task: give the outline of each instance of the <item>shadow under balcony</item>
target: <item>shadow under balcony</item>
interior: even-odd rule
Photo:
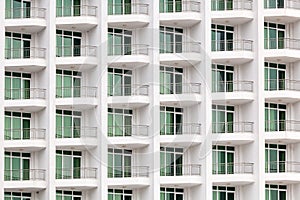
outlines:
[[[274,121],[265,121],[265,138],[266,142],[275,143],[296,143],[300,142],[300,121],[290,120],[276,120]]]
[[[290,0],[278,1],[278,3],[275,2],[277,1],[267,0],[265,3],[264,7],[265,7],[264,13],[264,17],[265,21],[268,21],[278,23],[278,22],[283,23],[292,23],[296,22],[300,20],[300,2],[296,0]]]
[[[270,162],[266,162],[265,171],[265,177],[266,183],[274,183],[279,184],[277,183],[284,184],[296,184],[300,183],[300,162],[288,161],[272,161]]]

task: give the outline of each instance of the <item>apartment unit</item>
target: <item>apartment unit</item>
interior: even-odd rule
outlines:
[[[0,5],[0,66],[0,128],[2,135],[0,139],[0,199],[9,200],[167,200],[300,200],[300,1],[296,0],[61,0],[1,0]]]

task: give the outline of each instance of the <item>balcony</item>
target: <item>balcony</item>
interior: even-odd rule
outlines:
[[[149,167],[145,166],[123,166],[121,167],[108,167],[108,176],[107,183],[108,187],[120,188],[133,189],[142,188],[146,187],[150,185],[149,174]]]
[[[217,63],[223,64],[238,65],[244,64],[253,60],[254,56],[253,49],[253,41],[251,40],[225,40],[227,41],[221,40],[212,40],[212,51],[211,55],[212,57],[212,62]]]
[[[168,187],[191,187],[202,184],[203,182],[202,178],[201,177],[201,165],[197,164],[182,164],[184,165],[169,166],[160,169],[160,182],[161,186]]]
[[[250,184],[254,182],[253,169],[253,163],[249,163],[243,162],[241,163],[214,163],[213,166],[213,172],[212,181],[214,185],[226,185],[230,184],[232,186],[237,186]]]
[[[58,149],[83,150],[94,148],[98,145],[97,140],[97,135],[98,135],[96,127],[78,127],[74,126],[76,127],[57,127],[56,130],[56,139],[55,144]]]
[[[46,61],[46,49],[42,48],[30,47],[26,48],[15,48],[5,49],[5,70],[16,71],[36,72],[43,69],[47,66]]]
[[[265,2],[265,6],[264,15],[265,21],[268,21],[278,23],[278,22],[283,23],[292,23],[297,22],[300,18],[300,12],[299,14],[300,6],[300,2],[296,0],[284,0],[283,3],[278,3],[268,0],[266,1]]]
[[[177,1],[171,2],[165,1],[164,3],[160,5],[160,24],[166,26],[188,27],[190,27],[198,23],[200,23],[201,19],[201,6],[200,2],[194,1]]]
[[[88,31],[93,28],[97,26],[98,23],[97,18],[97,7],[95,6],[81,5],[77,6],[63,7],[56,7],[56,27],[59,29],[71,30],[76,31]]]
[[[46,91],[45,89],[35,88],[15,88],[17,89],[11,88],[13,89],[5,89],[5,101],[4,105],[6,109],[8,109],[12,111],[22,111],[33,112],[37,112],[45,108],[46,106],[46,100],[45,102],[46,96]]]
[[[219,81],[215,83],[213,83],[212,94],[212,100],[214,104],[224,104],[239,105],[248,103],[254,100],[253,87],[253,81]]]
[[[300,142],[300,121],[288,120],[278,120],[276,121],[265,121],[265,138],[266,142],[275,143],[295,143]]]
[[[243,24],[253,20],[254,16],[253,11],[253,1],[251,0],[239,0],[227,1],[227,2],[223,0],[213,0],[212,3],[212,22],[218,24],[223,24],[234,25]]]
[[[4,189],[9,190],[24,190],[32,192],[35,192],[46,189],[47,185],[46,180],[46,171],[42,169],[19,169],[15,170],[4,170]]]
[[[161,92],[160,99],[161,104],[167,106],[174,106],[174,104],[178,104],[181,106],[190,106],[198,104],[201,102],[201,84],[199,83],[171,83],[167,84],[161,84],[160,87]]]
[[[202,139],[201,132],[201,124],[193,123],[177,123],[175,124],[165,124],[161,125],[160,136],[160,144],[163,146],[174,146],[174,145],[182,147],[188,147],[196,145],[201,144],[203,137]]]
[[[212,125],[212,138],[214,145],[240,145],[250,143],[254,141],[253,127],[254,123],[252,122],[213,122]]]
[[[133,108],[137,108],[149,105],[149,85],[144,85],[132,84],[128,85],[124,84],[126,85],[118,85],[108,86],[108,105],[111,107],[120,107]]]
[[[108,129],[108,145],[111,146],[121,148],[131,148],[129,149],[142,148],[148,146],[150,142],[149,139],[149,126],[145,125],[129,125],[125,126],[120,125],[116,126],[109,126]]]
[[[177,66],[193,66],[201,62],[201,43],[199,42],[180,42],[172,43],[174,42],[169,42],[160,45],[160,63],[166,65]]]
[[[4,144],[4,148],[9,151],[18,151],[21,149],[27,152],[32,152],[39,151],[45,148],[46,148],[46,144],[45,137],[46,130],[44,129],[30,128],[26,129],[5,129],[4,132],[5,133],[4,140],[5,138]]]
[[[300,162],[288,161],[273,161],[269,162],[266,162],[265,173],[266,171],[265,177],[266,183],[274,183],[279,184],[277,183],[284,184],[296,184],[300,183]]]
[[[57,87],[56,90],[56,105],[61,109],[69,109],[84,110],[93,108],[97,106],[97,98],[96,100],[97,94],[97,88],[95,87],[82,86],[80,87]]]
[[[148,4],[136,3],[126,3],[122,4],[108,4],[108,27],[125,28],[130,29],[146,27],[149,23],[150,22],[149,13],[149,6]]]
[[[148,45],[140,44],[128,44],[112,45],[108,44],[108,65],[111,67],[125,67],[131,69],[135,69],[135,68],[144,66],[150,63],[149,53],[148,51],[149,47]]]
[[[281,62],[285,63],[296,62],[300,60],[300,41],[299,39],[285,38],[275,38],[271,39],[265,39],[265,51],[264,56],[265,54],[265,60],[269,62]]]
[[[294,102],[300,101],[300,81],[285,79],[267,79],[269,80],[265,80],[265,97],[266,101],[273,102],[296,103]]]
[[[95,168],[65,168],[61,169],[56,169],[56,178],[55,185],[57,189],[67,189],[72,188],[75,190],[86,190],[95,188],[98,186],[97,173],[97,169]]]

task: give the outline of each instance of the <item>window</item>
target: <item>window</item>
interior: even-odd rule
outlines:
[[[213,200],[232,200],[236,199],[234,198],[235,194],[235,187],[218,186],[213,186]]]
[[[182,134],[183,130],[183,108],[169,107],[161,106],[160,109],[160,127],[161,125],[160,131],[160,135],[178,135]]]
[[[184,200],[184,189],[182,188],[167,188],[161,187],[160,190],[160,200]]]
[[[286,46],[284,44],[285,32],[285,28],[286,28],[284,24],[278,24],[265,22],[264,25],[264,31],[265,45],[264,43],[265,49],[282,49]]]
[[[59,98],[65,98],[76,97],[80,97],[81,93],[81,81],[82,73],[78,71],[58,70],[56,70],[56,97]]]
[[[215,133],[233,133],[234,131],[234,106],[213,105],[212,105],[212,132]]]
[[[182,12],[182,0],[160,0],[160,13],[165,13],[178,12]]]
[[[183,172],[183,148],[162,147],[161,147],[160,150],[160,176],[181,176]]]
[[[132,92],[132,72],[131,70],[112,68],[108,68],[108,95],[111,96],[131,96]]]
[[[132,159],[132,150],[122,149],[117,149],[109,148],[108,151],[108,178],[114,178],[127,177],[131,177]]]
[[[30,11],[31,4],[30,0],[6,0],[5,3],[5,10],[6,8],[5,17],[6,19],[10,19],[25,18],[30,18],[31,14],[31,9]]]
[[[5,72],[5,99],[30,99],[30,88],[31,74],[25,73],[9,72]]]
[[[80,191],[70,191],[60,190],[56,190],[56,200],[80,200],[84,199],[82,197],[82,192]]]
[[[287,112],[285,104],[281,104],[265,103],[265,130],[266,132],[279,131],[285,131],[286,129],[286,112]]]
[[[182,94],[183,90],[182,86],[183,78],[183,68],[173,67],[164,66],[160,66],[160,94]]]
[[[31,193],[17,192],[5,192],[4,195],[4,200],[31,200]]]
[[[212,51],[233,51],[234,45],[233,47],[234,32],[234,28],[235,27],[222,25],[212,24],[211,27],[212,31],[211,29],[212,49]]]
[[[56,150],[56,179],[77,179],[81,177],[81,165],[82,153],[79,151],[70,151]]]
[[[285,185],[276,185],[266,184],[265,187],[265,200],[286,200],[287,198],[287,186]]]
[[[131,55],[132,41],[132,31],[123,29],[120,29],[108,28],[108,54],[109,56],[114,55]]]
[[[285,64],[271,63],[265,62],[265,90],[269,91],[276,90],[285,90],[286,69],[286,65]]]
[[[7,181],[30,180],[30,153],[12,152],[5,152],[5,163],[4,180]]]
[[[82,33],[78,32],[67,31],[63,30],[56,30],[56,57],[65,57],[80,56],[81,54],[81,47]]]
[[[26,139],[30,139],[30,128],[31,114],[29,113],[11,112],[5,111],[5,140],[15,140]]]
[[[234,161],[235,147],[231,146],[221,146],[215,145],[217,146],[213,146],[212,162],[213,166],[213,174],[233,174],[234,172]]]
[[[284,2],[286,1],[282,0],[264,0],[264,8],[284,8]]]
[[[56,110],[56,138],[78,138],[80,137],[81,125],[81,118],[82,114],[80,111],[62,110]]]
[[[131,0],[108,0],[108,15],[118,15],[127,14],[131,14]]]
[[[16,33],[6,32],[5,35],[5,59],[11,59],[26,58],[30,58],[30,47],[31,35],[27,34]]]
[[[286,166],[285,166],[287,154],[286,145],[274,144],[265,144],[265,165],[266,173],[272,173],[285,172],[285,170]]]
[[[211,6],[212,6],[211,10],[213,11],[217,11],[232,10],[233,8],[233,0],[213,0]]]
[[[108,108],[108,136],[131,136],[132,134],[132,128],[133,112],[132,110],[124,109],[118,109]]]
[[[108,200],[131,200],[133,199],[132,190],[115,189],[108,189]]]
[[[174,27],[170,27],[160,26],[160,53],[182,53],[183,49],[183,29]]]
[[[232,66],[228,66],[216,64],[212,64],[212,92],[233,92],[233,83],[234,71],[234,67]]]
[[[56,0],[56,16],[59,17],[77,16],[80,16],[81,12],[81,0]]]

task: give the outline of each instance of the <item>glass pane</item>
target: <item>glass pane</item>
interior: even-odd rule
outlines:
[[[80,169],[81,165],[81,158],[77,157],[74,157],[73,160],[73,178],[80,178],[81,176],[81,167]]]
[[[28,119],[23,119],[23,139],[30,139],[30,120]]]

